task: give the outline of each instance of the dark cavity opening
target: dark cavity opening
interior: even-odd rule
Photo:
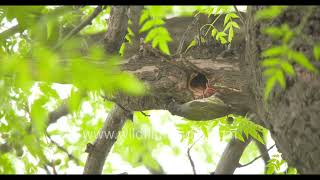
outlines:
[[[196,76],[191,79],[190,84],[190,88],[194,90],[196,89],[200,89],[205,90],[206,88],[206,86],[208,82],[208,80],[205,75],[204,75],[200,73],[199,72]]]

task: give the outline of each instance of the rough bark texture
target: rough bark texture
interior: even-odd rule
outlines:
[[[87,153],[89,153],[87,159],[84,170],[83,174],[101,174],[107,156],[116,140],[119,133],[123,126],[125,121],[129,117],[130,113],[125,111],[121,108],[119,106],[115,105],[115,107],[110,111],[102,129],[101,130],[99,135],[96,140],[93,144],[88,143],[86,150]]]
[[[259,117],[264,120],[265,126],[270,130],[272,137],[275,141],[278,149],[282,154],[283,158],[287,161],[289,165],[297,168],[299,173],[320,173],[320,149],[319,145],[320,139],[320,123],[319,119],[320,115],[320,82],[319,78],[296,65],[295,68],[298,76],[294,79],[287,79],[287,87],[285,92],[278,89],[274,90],[268,102],[263,102],[263,92],[265,81],[262,75],[260,65],[261,59],[260,55],[261,51],[272,46],[272,40],[261,33],[261,29],[268,26],[275,25],[279,25],[286,22],[290,27],[294,27],[298,25],[306,14],[310,11],[310,7],[290,7],[284,11],[281,15],[271,22],[269,21],[254,21],[253,17],[256,11],[262,7],[248,7],[248,15],[249,19],[246,35],[247,40],[246,59],[248,66],[247,70],[250,74],[250,85],[253,96],[256,102],[256,111]],[[320,7],[315,7],[305,26],[301,31],[317,43],[320,39]],[[312,49],[308,41],[297,39],[293,49],[302,51],[307,55],[309,59],[313,60]]]
[[[131,118],[132,112],[128,111],[117,105],[115,105],[113,109],[109,112],[107,119],[105,120],[103,128],[100,131],[100,135],[96,139],[96,140],[92,145],[91,143],[87,144],[86,153],[87,151],[88,155],[85,165],[83,174],[101,174],[103,169],[106,158],[114,144],[118,135],[122,128],[127,118]],[[107,33],[106,34],[104,43],[106,51],[111,54],[118,52],[126,34],[127,27],[128,23],[128,18],[127,14],[128,10],[128,7],[112,7],[111,10]]]
[[[126,34],[128,22],[128,15],[127,17],[128,7],[126,6],[121,7],[119,6],[112,6],[111,8],[110,17],[108,21],[108,28],[104,40],[105,49],[107,53],[113,53],[118,52],[124,40]]]

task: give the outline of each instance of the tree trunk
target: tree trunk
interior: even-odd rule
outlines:
[[[272,137],[275,141],[278,149],[282,154],[283,159],[287,161],[289,166],[296,167],[299,173],[320,173],[320,149],[319,145],[320,139],[320,123],[319,119],[320,115],[320,79],[307,71],[295,65],[297,76],[294,80],[287,78],[287,86],[285,91],[276,88],[271,94],[269,99],[266,103],[263,98],[265,82],[260,65],[261,59],[260,55],[263,50],[275,44],[270,38],[261,33],[261,29],[268,26],[277,25],[287,23],[290,27],[299,25],[304,17],[313,9],[309,7],[288,7],[282,14],[272,21],[254,21],[254,14],[263,7],[248,7],[248,24],[246,34],[246,62],[248,66],[248,72],[250,77],[249,82],[256,106],[256,112],[260,119],[264,120],[265,126],[270,130]],[[320,41],[320,8],[315,6],[310,16],[301,33],[306,35],[316,42]],[[295,50],[303,51],[309,59],[313,60],[312,47],[308,44],[309,42],[298,39],[294,46]]]

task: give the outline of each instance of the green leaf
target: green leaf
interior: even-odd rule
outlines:
[[[158,32],[158,28],[153,28],[155,29],[150,30],[147,35],[145,39],[146,44],[147,43],[153,39],[157,36],[159,31]]]
[[[263,67],[268,67],[273,66],[280,65],[282,62],[280,58],[267,58],[269,59],[264,59],[261,64]]]
[[[227,42],[227,40],[225,38],[221,36],[220,39],[220,40],[222,44],[226,44]]]
[[[233,21],[232,20],[231,25],[234,27],[240,29],[239,25],[235,22]]]
[[[224,21],[224,27],[228,21],[229,21],[231,16],[230,13],[226,15]]]
[[[187,48],[185,52],[187,51],[192,47],[196,45],[196,41],[194,40],[193,39]]]
[[[287,173],[288,174],[297,174],[297,170],[295,168],[289,167],[288,166]]]
[[[245,141],[242,135],[241,136],[241,132],[240,134],[237,130],[235,133],[235,137],[239,140],[243,142],[245,142]]]
[[[42,97],[34,101],[32,105],[30,115],[31,115],[32,123],[32,127],[34,128],[35,132],[38,136],[43,134],[45,130],[47,122],[47,112],[45,108],[43,107],[46,102],[46,97],[42,96]]]
[[[267,99],[269,96],[273,88],[276,84],[277,80],[277,77],[275,76],[271,76],[271,77],[267,79],[265,90],[264,95],[264,99]]]
[[[230,13],[228,14],[232,17],[230,18],[238,18],[240,17],[236,14],[234,13]]]
[[[217,33],[218,32],[216,28],[213,28],[211,32],[211,35],[214,39],[214,37]]]
[[[141,14],[139,22],[140,25],[144,23],[143,22],[149,18],[149,11],[145,9],[144,9]]]
[[[288,58],[293,60],[308,70],[312,72],[317,72],[317,69],[312,65],[314,64],[311,64],[309,60],[303,53],[296,51],[290,51],[288,55]]]
[[[228,41],[231,42],[233,38],[234,34],[233,28],[231,27],[230,26],[229,32]]]
[[[203,126],[201,126],[201,129],[203,133],[205,136],[206,137],[208,137],[208,133],[207,128],[206,128]]]
[[[272,76],[279,70],[276,68],[267,68],[264,72],[263,70],[263,75],[266,76]]]
[[[290,76],[294,76],[295,74],[295,72],[292,65],[286,61],[284,61],[280,63],[281,67],[285,73],[286,73]]]
[[[274,18],[280,15],[287,7],[288,6],[269,6],[271,7],[267,7],[260,10],[256,12],[255,17],[256,20],[267,20],[267,19],[269,20]]]
[[[223,31],[224,32],[231,27],[232,27],[232,22],[229,22],[225,27]]]
[[[219,37],[224,37],[228,35],[224,32],[218,32],[216,36],[216,40],[219,40],[221,38]]]
[[[262,53],[262,57],[269,57],[282,55],[287,52],[288,52],[288,47],[284,45],[280,45],[282,46],[274,46],[263,51]]]
[[[154,21],[153,20],[149,20],[145,23],[144,23],[142,27],[139,31],[141,33],[148,30],[154,26]]]
[[[168,55],[170,55],[170,52],[168,46],[166,42],[161,42],[160,44],[159,42],[159,47],[161,51]]]
[[[313,49],[314,56],[316,61],[319,61],[320,59],[320,43],[319,43],[315,45]]]

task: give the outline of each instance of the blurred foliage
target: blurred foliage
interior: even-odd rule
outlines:
[[[82,173],[87,154],[84,153],[87,143],[95,140],[104,121],[113,104],[103,99],[102,96],[111,96],[115,93],[120,92],[137,96],[142,95],[145,91],[143,84],[130,74],[120,71],[118,64],[122,57],[105,54],[103,49],[97,45],[88,45],[87,36],[105,31],[108,26],[106,20],[109,16],[110,7],[106,7],[96,18],[77,35],[63,42],[64,37],[91,14],[96,6],[0,6],[0,113],[0,173],[10,174],[19,173],[31,174],[38,173]],[[162,167],[163,163],[171,164],[176,159],[184,163],[188,162],[186,153],[187,147],[195,141],[195,137],[200,134],[206,137],[200,142],[195,145],[194,150],[201,160],[203,173],[208,173],[214,170],[223,149],[216,147],[221,145],[213,144],[212,140],[222,143],[228,142],[233,135],[242,141],[249,136],[263,143],[267,142],[266,138],[260,136],[267,134],[265,129],[253,123],[245,117],[231,115],[211,121],[200,122],[183,120],[164,111],[158,112],[146,112],[150,117],[140,112],[135,112],[133,121],[127,121],[118,138],[104,166],[104,173],[122,173],[124,169],[144,168],[151,173],[164,173],[171,172],[171,168]],[[142,13],[140,21],[141,28],[139,33],[146,32],[145,41],[152,43],[153,48],[158,48],[166,54],[170,54],[168,43],[173,40],[164,25],[165,19],[171,16],[194,16],[201,13],[216,17],[212,23],[204,26],[208,27],[207,32],[218,41],[223,44],[230,44],[235,35],[234,28],[240,28],[234,20],[239,18],[232,6],[146,6]],[[52,124],[48,124],[49,113],[66,103],[71,113],[62,117]],[[257,148],[250,144],[241,161],[247,161],[257,154]],[[215,26],[215,21],[224,15],[224,29],[218,30]],[[4,32],[16,26],[18,27],[13,34],[4,36]],[[314,56],[318,61],[320,49],[318,44],[314,49]],[[131,39],[134,35],[129,27],[126,38],[131,44]],[[291,72],[289,65],[280,65],[286,73]],[[280,35],[274,35],[286,39],[291,38]],[[287,32],[287,28],[283,26],[282,31]],[[266,31],[272,34],[275,29]],[[306,65],[305,60],[298,60]],[[192,45],[197,45],[193,40]]]

